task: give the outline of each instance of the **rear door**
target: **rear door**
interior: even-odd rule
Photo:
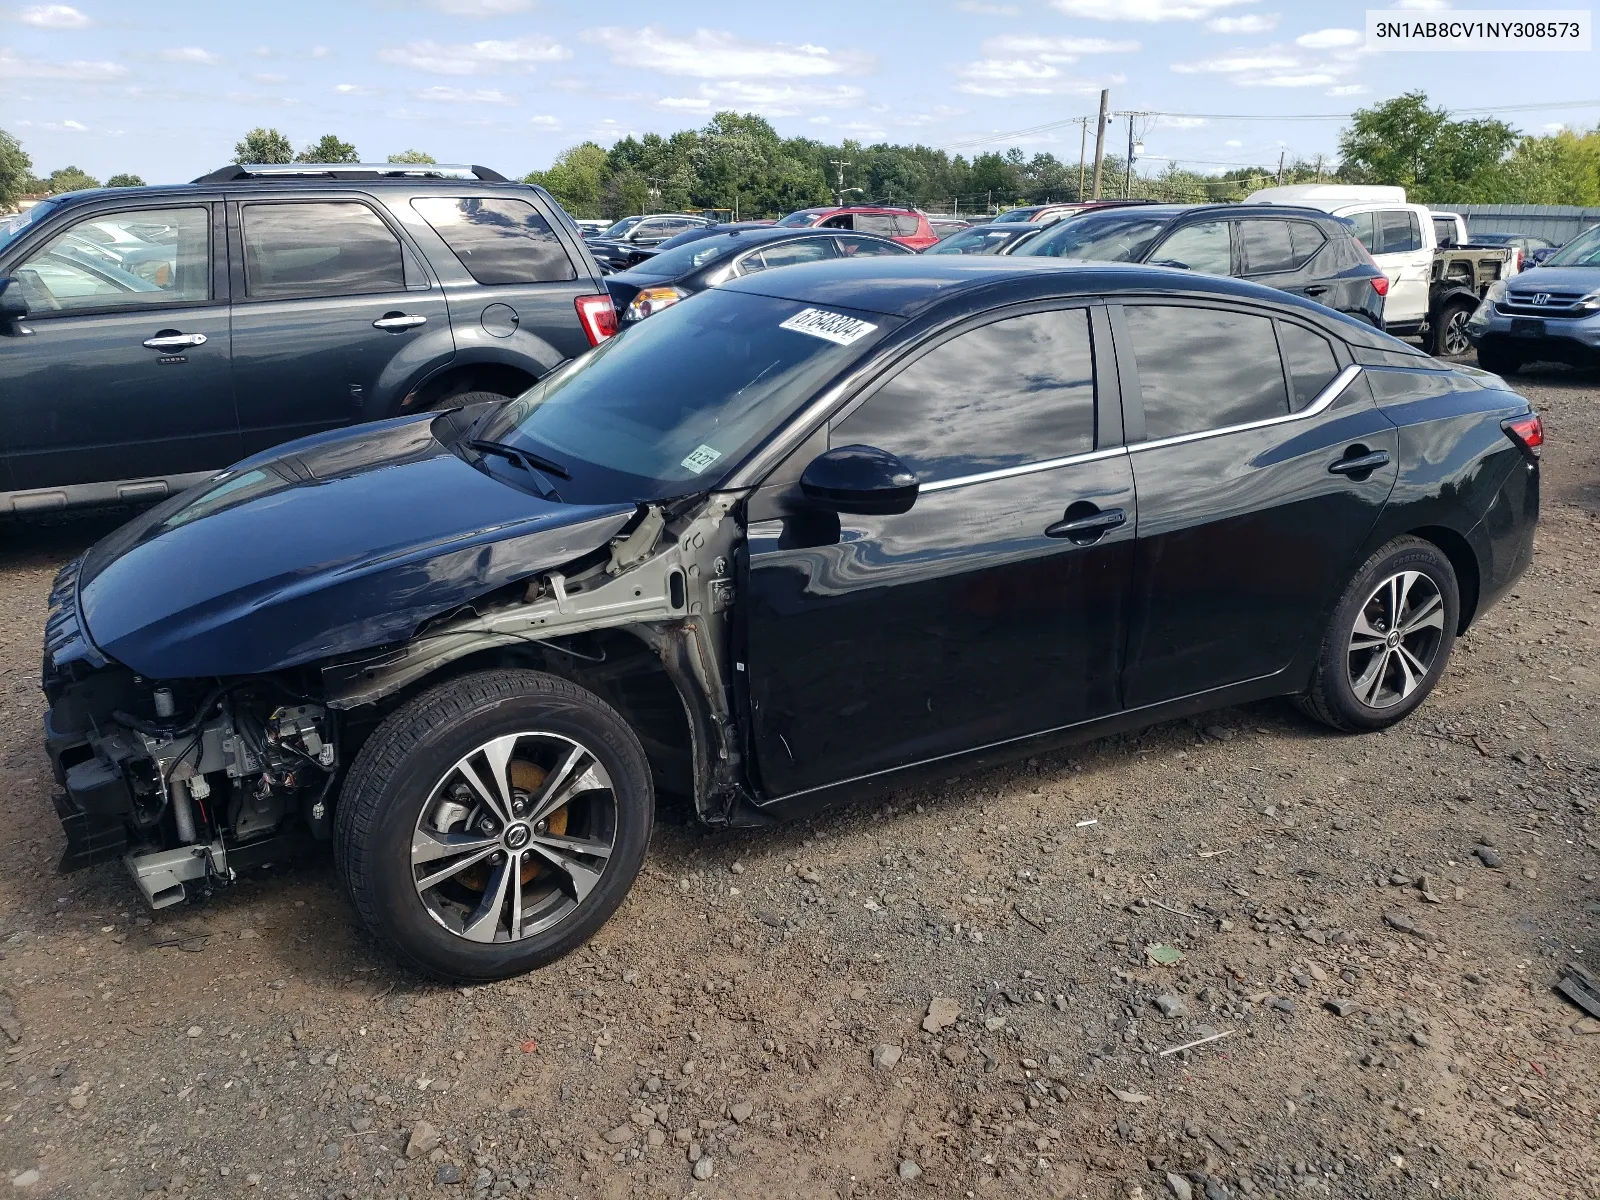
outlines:
[[[33,334],[0,338],[0,446],[10,489],[42,491],[20,501],[25,509],[59,507],[68,503],[67,486],[105,484],[88,499],[157,499],[169,490],[157,477],[182,477],[220,468],[239,457],[240,445],[230,370],[230,336],[224,242],[217,204],[198,198],[158,204],[114,203],[72,211],[75,218],[14,249],[0,271],[17,279],[31,311],[23,325]]]
[[[454,349],[444,292],[429,275],[418,252],[368,197],[319,195],[315,198],[247,198],[232,203],[234,390],[246,453],[356,421],[389,415],[394,404],[429,370],[450,360]]]
[[[1397,472],[1397,432],[1372,401],[1343,350],[1313,327],[1288,316],[1195,301],[1131,303],[1112,309],[1139,512],[1124,696],[1128,708],[1140,707],[1276,674],[1313,638],[1393,486]]]
[[[1385,324],[1407,326],[1423,322],[1427,312],[1432,263],[1432,255],[1417,212],[1409,208],[1381,208],[1344,214],[1354,222],[1357,237],[1372,255],[1377,266],[1388,277],[1390,284],[1384,307]]]
[[[831,424],[831,445],[869,444],[898,455],[921,480],[921,493],[910,512],[891,516],[832,515],[807,510],[783,483],[763,487],[751,501],[746,615],[751,696],[759,767],[765,792],[777,798],[1115,712],[1132,550],[1133,494],[1103,322],[1082,305],[983,318],[941,338]],[[819,437],[796,458],[792,478],[828,443]]]
[[[1317,225],[1309,221],[1266,218],[1241,218],[1237,224],[1241,254],[1240,275],[1255,282],[1333,306],[1339,298],[1337,283],[1320,276],[1312,269],[1313,261],[1326,243],[1326,238]]]

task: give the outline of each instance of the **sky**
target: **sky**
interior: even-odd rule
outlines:
[[[19,137],[41,176],[70,163],[99,178],[130,171],[153,183],[183,181],[231,161],[235,142],[254,125],[277,127],[299,147],[334,132],[372,161],[415,147],[443,162],[486,164],[512,176],[543,168],[567,145],[698,126],[720,108],[759,112],[784,135],[928,144],[971,155],[1014,146],[1076,160],[1080,128],[1058,123],[1095,112],[1101,87],[1110,88],[1112,110],[1166,114],[1136,118],[1143,171],[1157,170],[1169,159],[1201,172],[1335,154],[1341,114],[1415,88],[1452,110],[1538,105],[1502,114],[1527,133],[1600,123],[1600,66],[1594,53],[1377,53],[1363,46],[1366,4],[1257,0],[849,0],[678,6],[615,0],[593,5],[547,0],[232,0],[101,0],[11,4],[0,0],[0,127]],[[1443,11],[1444,0],[1402,0],[1395,8]],[[1126,126],[1119,116],[1107,138],[1125,146]]]

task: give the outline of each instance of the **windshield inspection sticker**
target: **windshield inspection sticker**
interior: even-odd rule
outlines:
[[[681,466],[699,475],[714,462],[721,457],[721,453],[708,445],[702,444],[681,461]]]
[[[841,345],[847,346],[874,330],[875,324],[835,313],[808,307],[780,324],[781,328],[810,335]]]

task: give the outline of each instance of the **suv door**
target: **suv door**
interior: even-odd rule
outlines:
[[[246,455],[312,433],[391,413],[391,408],[425,373],[451,359],[454,345],[443,291],[430,280],[420,257],[366,197],[320,195],[316,198],[247,198],[231,203],[230,240],[232,246],[234,385]]]
[[[1228,220],[1219,219],[1186,224],[1173,231],[1159,244],[1152,249],[1143,261],[1149,264],[1179,266],[1199,272],[1226,276],[1234,273],[1230,226]]]
[[[426,246],[450,308],[457,361],[505,361],[508,356],[536,375],[588,350],[590,344],[577,315],[576,298],[606,291],[593,279],[576,244],[565,238],[533,194],[506,196],[474,194],[463,196],[432,194],[409,200],[411,219],[421,218],[422,228],[413,230],[420,243]]]
[[[231,381],[227,278],[217,267],[224,239],[213,201],[199,197],[156,204],[107,203],[90,209],[73,207],[67,223],[46,226],[0,261],[0,274],[15,276],[29,306],[25,335],[0,336],[0,440],[10,489],[43,490],[38,496],[13,498],[17,510],[60,507],[77,500],[155,499],[239,458],[240,442]],[[107,485],[69,497],[67,487]]]
[[[1314,259],[1326,243],[1326,237],[1316,224],[1310,221],[1243,217],[1237,221],[1241,254],[1241,274],[1252,281],[1339,308],[1340,288],[1336,281],[1321,276],[1312,269]]]
[[[1114,372],[1106,368],[1108,338],[1102,320],[1082,305],[987,316],[939,339],[830,424],[751,498],[748,529],[747,644],[755,749],[764,791],[775,798],[1091,719],[1117,710],[1134,511],[1131,468],[1120,440]],[[898,455],[922,482],[912,510],[889,516],[838,515],[807,509],[791,482],[828,443],[872,445]]]
[[[1356,234],[1390,282],[1384,308],[1385,326],[1413,326],[1422,322],[1427,314],[1433,255],[1425,240],[1418,214],[1410,208],[1385,208],[1348,214],[1355,225]]]
[[[1397,431],[1373,402],[1342,349],[1312,327],[1285,316],[1197,302],[1129,303],[1112,309],[1133,470],[1139,497],[1138,537],[1123,695],[1128,708],[1139,707],[1279,673],[1315,633],[1396,482]]]

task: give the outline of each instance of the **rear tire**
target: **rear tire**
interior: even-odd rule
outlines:
[[[336,811],[335,864],[365,925],[398,956],[426,974],[451,982],[484,982],[518,975],[564,956],[590,938],[621,904],[643,864],[653,824],[654,796],[648,762],[637,737],[620,715],[596,696],[566,680],[531,670],[493,670],[461,676],[426,691],[390,715],[367,740],[351,769]]]
[[[1456,357],[1464,355],[1472,348],[1466,327],[1477,306],[1465,300],[1460,300],[1447,305],[1440,315],[1431,332],[1430,341],[1430,353],[1440,357]]]
[[[427,411],[436,412],[465,407],[472,404],[484,402],[500,403],[510,398],[499,393],[484,391],[467,391],[440,397],[416,411]]]
[[[1335,609],[1321,645],[1309,689],[1295,700],[1303,712],[1336,729],[1353,732],[1383,729],[1400,722],[1424,701],[1444,671],[1458,626],[1460,611],[1458,582],[1450,562],[1435,545],[1417,538],[1402,536],[1381,548],[1357,571]]]
[[[1477,350],[1477,363],[1482,369],[1501,376],[1510,376],[1516,374],[1524,364],[1519,356],[1492,343],[1480,344]]]

